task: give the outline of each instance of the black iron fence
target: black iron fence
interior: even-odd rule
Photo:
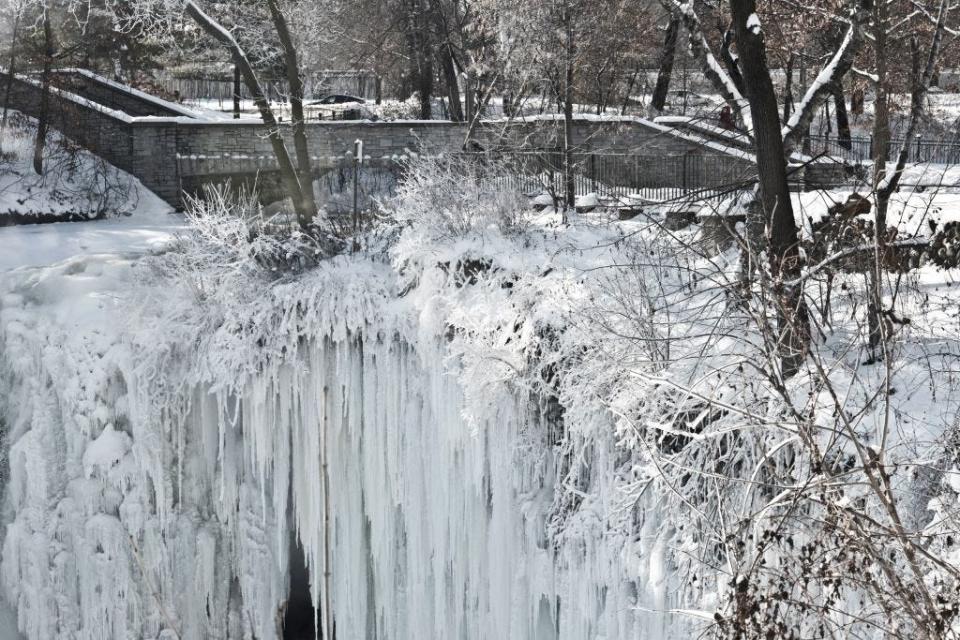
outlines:
[[[891,139],[888,152],[888,161],[895,161],[903,148],[907,147],[907,163],[960,164],[960,138],[934,139],[925,139],[921,136],[907,140],[901,137]],[[862,162],[872,159],[875,151],[875,139],[871,136],[854,136],[847,140],[834,136],[811,135],[810,140],[810,155],[825,154],[851,162]]]
[[[596,195],[598,204],[620,207],[642,206],[646,204],[713,200],[754,188],[757,181],[757,167],[734,157],[702,154],[650,155],[604,153],[573,153],[569,177],[576,197]],[[438,156],[450,161],[450,172],[462,171],[465,178],[483,181],[493,188],[514,190],[547,203],[565,197],[568,177],[564,153],[554,150],[460,152]],[[278,178],[278,165],[273,155],[181,155],[176,160],[182,188],[191,193],[204,184],[227,181],[237,184],[255,185],[262,190],[283,190]],[[384,185],[394,185],[411,166],[405,157],[366,157],[359,173],[372,192]],[[349,156],[314,157],[312,162],[314,174],[331,194],[331,200],[351,181],[355,165]],[[867,177],[850,174],[839,175],[837,181],[831,182],[794,170],[788,177],[792,190],[857,188],[866,185]],[[943,166],[943,172],[908,177],[900,185],[900,190],[959,192],[960,178]]]
[[[756,181],[756,168],[733,158],[698,154],[664,155],[659,156],[609,153],[574,153],[571,157],[570,179],[577,197],[592,194],[626,200],[633,198],[649,201],[668,201],[693,197],[704,199],[715,198],[751,185]],[[458,155],[488,164],[487,177],[501,186],[516,189],[530,195],[563,195],[566,191],[567,177],[565,155],[562,151],[513,151],[498,153],[466,153]]]
[[[693,154],[667,156],[600,153],[576,153],[571,156],[570,178],[577,196],[595,194],[600,198],[612,198],[622,202],[638,201],[663,202],[690,198],[711,199],[752,186],[756,180],[756,167],[727,157]],[[471,174],[499,188],[513,189],[533,197],[542,195],[562,197],[566,192],[565,154],[558,150],[468,153],[449,154],[449,159],[465,161],[474,164]],[[207,182],[227,178],[266,176],[278,173],[275,157],[267,155],[225,155],[178,155],[178,172],[182,180]],[[318,175],[339,167],[353,166],[350,157],[314,157],[313,166]],[[365,166],[389,169],[401,174],[407,163],[395,157],[365,159]]]
[[[148,85],[154,92],[188,102],[199,101],[212,101],[227,104],[232,102],[234,94],[234,82],[231,78],[202,76],[183,77],[161,72]],[[305,99],[318,99],[329,94],[344,94],[358,97],[373,101],[381,99],[382,87],[381,79],[372,71],[333,71],[321,72],[305,79],[304,86]],[[262,86],[267,98],[273,101],[284,102],[290,95],[288,83],[284,80],[262,80]],[[241,82],[240,95],[242,100],[252,100],[252,96],[245,84]]]

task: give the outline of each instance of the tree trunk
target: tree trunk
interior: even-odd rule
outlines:
[[[16,63],[19,28],[23,8],[23,4],[21,0],[16,12],[11,39],[11,43],[9,63],[7,71],[8,75],[5,88],[4,103],[2,118],[0,118],[0,152],[2,152],[3,133],[6,127],[8,118],[10,98],[16,70]]]
[[[811,156],[810,121],[800,125],[801,129],[798,135],[801,136],[801,148],[803,155]],[[800,55],[801,59],[800,78],[800,82],[801,92],[805,95],[808,88],[808,76],[807,57],[805,47]]]
[[[233,93],[233,107],[234,119],[240,119],[241,115],[241,74],[240,65],[235,62],[234,65]]]
[[[868,18],[872,6],[883,2],[874,3],[873,0],[850,0],[852,5],[849,25],[843,39],[806,91],[802,99],[795,107],[790,119],[784,123],[783,132],[784,145],[787,150],[793,150],[800,141],[808,135],[810,123],[819,107],[829,97],[831,83],[841,80],[853,66],[856,55],[864,39],[864,26],[869,22]]]
[[[603,75],[608,61],[605,61],[601,68],[597,72],[594,81],[596,89],[595,102],[596,115],[600,115],[606,110],[606,102],[604,94],[603,79]]]
[[[565,74],[563,103],[564,117],[564,134],[563,138],[564,158],[565,204],[567,209],[573,209],[575,205],[575,181],[573,161],[573,150],[574,142],[573,137],[574,65],[575,45],[573,25],[573,21],[569,6],[566,6],[564,15],[565,37]]]
[[[783,376],[788,377],[796,373],[805,358],[809,345],[809,322],[800,284],[787,284],[800,276],[801,266],[798,238],[787,177],[783,139],[780,124],[777,98],[767,64],[763,32],[759,24],[748,25],[748,20],[756,14],[756,0],[731,0],[730,5],[733,18],[741,67],[754,127],[754,137],[759,175],[760,198],[768,228],[770,264],[776,296],[778,323],[777,347]]]
[[[476,113],[476,82],[474,74],[468,70],[465,86],[465,121],[472,122]]]
[[[450,43],[446,43],[440,50],[441,66],[443,71],[450,111],[450,119],[456,122],[464,122],[464,114],[460,97],[460,88],[456,64]]]
[[[833,98],[835,106],[835,113],[839,146],[848,150],[852,150],[852,145],[850,124],[842,85],[842,81],[838,80],[830,84],[830,92]]]
[[[946,0],[941,0],[935,29],[928,52],[925,66],[921,67],[919,43],[915,37],[911,41],[913,62],[910,118],[904,141],[892,174],[887,175],[886,162],[890,138],[888,104],[888,94],[884,88],[888,70],[885,45],[887,16],[886,8],[880,8],[875,16],[877,28],[875,33],[877,73],[877,100],[883,92],[885,105],[883,112],[886,129],[880,132],[875,125],[874,136],[881,134],[886,148],[875,154],[875,253],[875,267],[871,272],[871,298],[868,310],[869,340],[871,359],[875,361],[882,355],[880,347],[884,350],[887,337],[884,332],[882,293],[880,287],[881,268],[888,263],[886,244],[888,231],[886,217],[890,199],[898,186],[908,159],[909,145],[923,114],[925,99],[934,75],[942,43],[949,8]],[[879,162],[883,158],[882,169]]]
[[[473,76],[477,82],[475,94],[480,97],[475,106],[475,111],[469,122],[463,141],[463,148],[467,148],[472,142],[473,133],[482,116],[486,113],[487,107],[499,78],[499,74],[495,74],[493,77],[485,80],[483,76]]]
[[[34,146],[33,167],[38,176],[43,174],[43,153],[47,137],[49,121],[51,68],[54,54],[52,29],[48,6],[44,3],[43,11],[44,54],[42,80],[42,91],[38,117],[38,127]]]
[[[690,51],[699,64],[702,73],[728,105],[743,129],[749,132],[753,129],[744,97],[727,75],[723,71],[720,63],[713,54],[711,46],[707,41],[697,13],[691,8],[692,4],[676,0],[660,0],[661,5],[674,17],[681,21],[687,33]]]
[[[430,32],[427,22],[424,8],[421,0],[409,0],[406,30],[406,35],[409,52],[410,75],[413,87],[417,93],[420,107],[419,117],[423,120],[429,120],[432,116],[433,72]]]
[[[633,72],[631,75],[627,85],[620,114],[621,116],[626,115],[631,98],[631,94],[636,83],[636,79],[640,71],[640,67],[635,67]],[[666,90],[663,101],[665,104],[666,94]],[[672,63],[671,65],[671,74],[672,72]],[[658,77],[658,83],[659,81],[659,75]]]
[[[875,72],[875,109],[873,133],[874,186],[880,185],[886,174],[886,165],[889,155],[890,138],[889,117],[889,93],[888,36],[888,8],[886,2],[878,2],[874,4],[873,27],[874,58]],[[886,202],[883,207],[878,196],[875,211],[875,223],[877,229],[886,229]]]
[[[732,26],[724,32],[722,30],[722,44],[720,50],[720,56],[731,80],[741,94],[746,94],[746,88],[744,84],[744,78],[736,60],[730,52],[730,47],[734,38],[734,30]]]
[[[874,195],[875,267],[869,271],[868,278],[869,295],[867,312],[869,360],[873,363],[881,358],[879,351],[882,345],[881,310],[883,305],[879,264],[885,252],[886,220],[890,194],[881,186],[886,178],[886,165],[889,155],[890,139],[889,116],[889,70],[887,54],[889,16],[887,2],[877,2],[874,7],[872,27],[873,33],[875,76],[875,109],[872,140],[874,169],[873,173]]]
[[[795,60],[795,54],[791,53],[788,58],[785,76],[783,115],[783,122],[788,121],[791,115],[794,101],[793,88],[793,71]]]
[[[271,15],[283,52],[287,78],[290,90],[290,99],[292,122],[292,129],[304,210],[316,212],[317,209],[313,191],[313,182],[303,103],[304,99],[304,86],[295,45],[285,17],[277,0],[267,0]]]
[[[680,20],[671,14],[663,46],[657,80],[651,99],[651,107],[653,111],[658,113],[664,110],[672,76],[680,25]],[[631,78],[631,87],[634,82]]]
[[[264,123],[268,130],[268,137],[278,163],[282,183],[292,200],[301,227],[305,229],[311,227],[316,212],[304,206],[305,201],[298,175],[288,152],[273,111],[265,97],[263,89],[256,74],[245,53],[232,35],[212,18],[202,11],[192,0],[188,0],[185,6],[185,11],[205,32],[228,48],[241,70],[244,80]]]
[[[417,88],[420,105],[420,119],[429,121],[432,117],[433,72],[433,66],[430,57],[424,57],[419,63]]]

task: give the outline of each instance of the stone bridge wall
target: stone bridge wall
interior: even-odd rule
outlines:
[[[110,109],[122,112],[132,117],[169,117],[192,116],[191,112],[187,109],[137,90],[112,81],[85,70],[77,69],[63,69],[52,72],[52,80],[55,85],[71,93]]]
[[[84,101],[66,99],[54,92],[49,101],[49,123],[73,140],[114,164],[124,164],[130,155],[132,144],[131,136],[119,114]],[[40,113],[42,94],[39,87],[29,82],[17,78],[11,83],[10,108],[35,117]],[[8,76],[0,73],[0,86],[6,87]]]
[[[176,207],[182,206],[182,191],[191,191],[207,180],[256,173],[258,158],[267,160],[267,171],[274,167],[266,127],[260,122],[204,119],[183,108],[85,72],[68,70],[57,73],[59,88],[51,94],[50,124],[83,146],[140,179],[145,186]],[[356,138],[364,141],[364,153],[376,162],[413,152],[435,153],[461,150],[467,130],[465,124],[437,121],[347,122],[339,121],[308,122],[307,130],[316,169],[331,168],[352,152]],[[749,168],[753,160],[741,151],[731,155],[719,145],[705,145],[686,134],[639,119],[578,119],[573,130],[579,152],[640,154],[653,156],[692,153],[724,157],[733,165]],[[475,131],[473,139],[487,149],[560,149],[563,121],[549,119],[524,122],[486,122]],[[35,81],[18,78],[14,81],[9,107],[34,117],[39,116],[41,89]],[[229,168],[230,157],[249,160],[240,162]],[[289,124],[280,125],[289,143]],[[0,72],[0,86],[4,86],[7,76]]]
[[[439,121],[383,122],[319,121],[307,123],[306,129],[311,153],[317,163],[324,165],[353,152],[355,139],[364,140],[364,154],[375,158],[388,157],[425,149],[441,152],[460,148],[466,129],[465,125]],[[272,147],[267,136],[268,128],[259,122],[251,121],[234,122],[188,121],[180,119],[177,124],[179,154],[186,156],[273,156]],[[280,124],[291,154],[293,150],[289,124]]]
[[[179,180],[176,171],[177,139],[175,122],[161,119],[135,119],[123,112],[106,107],[61,89],[55,87],[51,93],[48,112],[50,124],[69,138],[117,167],[138,177],[146,187],[168,202],[177,206],[180,202]],[[39,117],[42,92],[38,83],[17,77],[12,83],[9,107],[32,117]],[[0,86],[6,86],[8,76],[0,72]]]

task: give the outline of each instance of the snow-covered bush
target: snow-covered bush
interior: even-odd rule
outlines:
[[[409,224],[432,239],[454,239],[471,233],[494,228],[507,235],[524,230],[526,202],[522,193],[510,184],[496,159],[486,156],[467,154],[448,156],[418,156],[411,159],[406,168],[405,175],[398,189],[396,198],[387,205],[388,212],[398,221]]]
[[[267,217],[253,192],[236,192],[225,186],[207,186],[201,196],[189,198],[186,213],[190,229],[178,237],[178,243],[159,264],[163,266],[164,273],[186,281],[201,299],[221,295],[260,295],[255,291],[250,291],[250,282],[271,282],[315,264],[322,253],[317,240],[306,234],[281,213]]]
[[[370,112],[373,116],[382,120],[409,120],[418,118],[420,106],[417,98],[415,95],[405,100],[385,100],[380,104],[368,104],[364,105],[364,109]]]

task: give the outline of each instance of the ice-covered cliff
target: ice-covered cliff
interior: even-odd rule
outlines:
[[[577,275],[563,256],[544,266],[545,247],[517,253],[523,241],[495,235],[482,239],[500,263],[471,262],[463,246],[450,245],[448,258],[431,251],[419,265],[365,254],[335,260],[292,278],[271,279],[243,272],[243,262],[203,264],[194,245],[153,257],[84,256],[47,268],[4,275],[0,318],[1,416],[9,452],[4,504],[2,583],[27,638],[272,638],[292,605],[318,613],[321,628],[341,638],[529,638],[662,638],[671,621],[669,588],[655,505],[621,496],[615,482],[624,462],[610,415],[596,406],[570,407],[579,425],[571,433],[559,415],[563,405],[520,371],[549,365],[530,362],[550,337],[549,326],[571,311],[566,295],[533,303],[544,284],[521,292],[527,276],[558,268],[548,287],[577,289]],[[313,607],[303,608],[304,587],[292,594],[289,578],[305,560]]]

